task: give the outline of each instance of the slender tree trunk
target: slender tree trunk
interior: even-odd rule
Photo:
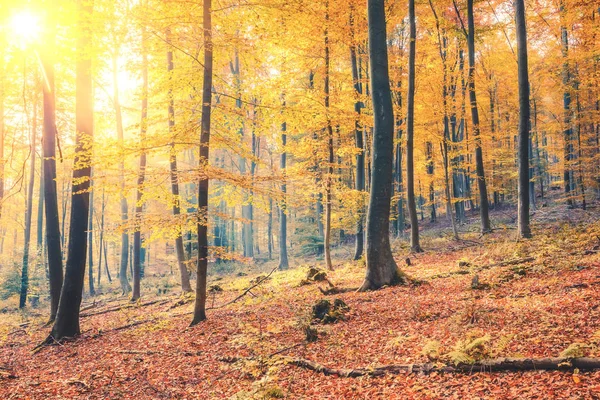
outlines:
[[[112,59],[113,85],[114,91],[113,96],[116,118],[116,125],[117,133],[121,155],[120,154],[119,172],[121,221],[123,231],[121,235],[120,267],[118,276],[120,281],[122,295],[126,295],[132,290],[127,277],[127,271],[129,251],[129,236],[126,227],[128,219],[128,207],[127,196],[125,186],[125,171],[124,140],[124,135],[121,106],[119,99],[118,64],[117,66],[118,54],[116,49]]]
[[[23,262],[21,274],[21,288],[20,293],[19,308],[25,308],[27,299],[29,286],[29,255],[31,231],[31,226],[33,207],[33,194],[35,179],[35,164],[36,146],[37,124],[37,100],[34,100],[33,111],[33,117],[31,130],[30,153],[30,170],[27,195],[27,199],[25,221],[24,239]]]
[[[411,227],[411,238],[410,243],[412,252],[422,252],[419,239],[419,233],[418,218],[416,208],[414,181],[414,107],[415,85],[415,69],[416,47],[416,28],[415,5],[414,0],[409,0],[408,4],[409,32],[410,37],[409,42],[408,90],[407,99],[407,142],[406,146],[407,150],[407,204]]]
[[[97,282],[97,286],[100,287],[101,283],[102,267],[104,247],[104,233],[105,211],[106,204],[105,199],[105,191],[103,186],[102,192],[101,215],[99,227],[99,248],[98,263]]]
[[[209,149],[211,121],[213,66],[212,19],[211,0],[203,0],[204,57],[204,68],[201,126],[199,170],[206,169],[209,162]],[[209,181],[208,176],[204,175],[199,179],[198,188],[198,222],[197,226],[198,242],[196,296],[192,326],[206,319],[206,301],[208,254],[208,239],[207,235],[208,221],[208,197]]]
[[[181,215],[180,206],[179,183],[176,149],[175,146],[175,119],[174,100],[172,86],[169,86],[168,95],[169,104],[168,107],[168,121],[169,131],[172,138],[170,153],[170,168],[171,190],[173,197],[173,214],[177,220]],[[178,226],[177,230],[178,234],[175,240],[176,253],[180,275],[182,291],[187,293],[192,291],[190,283],[189,274],[186,267],[186,263],[181,226]],[[173,63],[173,53],[170,46],[167,55],[167,70],[169,74],[169,80],[171,83],[174,66]],[[167,39],[171,35],[167,30]]]
[[[289,266],[287,248],[287,210],[286,195],[287,191],[286,178],[286,169],[287,153],[286,149],[287,141],[287,136],[286,134],[287,126],[286,122],[282,122],[281,128],[282,150],[280,158],[280,169],[283,179],[281,186],[282,198],[279,208],[279,266],[279,270],[287,270]],[[282,107],[285,109],[285,99]]]
[[[350,48],[352,71],[355,99],[354,107],[355,115],[354,127],[355,129],[355,145],[358,150],[356,157],[355,184],[355,189],[360,192],[364,192],[365,188],[365,159],[363,137],[363,128],[360,124],[360,119],[362,104],[361,100],[362,88],[358,63],[357,49],[355,42],[354,16],[352,8],[350,17],[351,37],[352,42]],[[355,243],[354,260],[358,260],[362,258],[364,247],[364,207],[358,210],[357,232],[355,239]]]
[[[324,36],[325,44],[325,78],[324,89],[325,99],[324,99],[327,122],[327,145],[328,155],[326,185],[325,214],[325,226],[324,247],[326,266],[328,270],[333,270],[330,245],[331,237],[331,224],[332,202],[332,187],[334,164],[334,142],[332,125],[329,113],[330,103],[330,49],[328,29],[329,21],[329,1],[326,1],[325,28]]]
[[[94,214],[93,216],[94,191],[93,186],[89,196],[89,204],[88,227],[88,277],[89,293],[91,297],[95,295],[94,283],[93,270],[94,266],[93,257],[93,222]],[[90,184],[92,183],[93,169],[90,169]]]
[[[572,154],[572,140],[573,132],[571,120],[571,94],[570,89],[571,81],[569,61],[568,56],[569,44],[568,31],[564,21],[565,17],[564,15],[566,11],[565,7],[564,0],[560,0],[561,45],[563,59],[562,82],[564,87],[563,98],[564,120],[563,118],[564,128],[563,132],[564,142],[564,170],[563,175],[564,189],[568,207],[572,208],[574,204],[571,192],[572,185],[571,178],[572,172],[571,168]]]
[[[518,157],[519,161],[518,192],[518,233],[521,238],[531,238],[530,222],[529,217],[530,195],[529,185],[530,177],[529,155],[530,143],[530,107],[529,96],[530,92],[528,68],[527,36],[524,0],[515,0],[516,25],[518,60],[519,107],[519,136]]]
[[[374,125],[371,185],[369,205],[367,220],[366,261],[367,270],[365,280],[359,290],[361,291],[378,289],[382,286],[406,282],[406,277],[398,268],[392,254],[389,237],[390,212],[392,191],[394,119],[389,77],[386,32],[386,22],[384,0],[368,0],[368,7],[369,51],[371,70],[371,85],[374,119]],[[409,10],[414,18],[414,0],[409,0]]]
[[[41,53],[41,57],[44,74],[43,95],[44,112],[43,123],[43,172],[46,232],[46,241],[48,264],[50,303],[50,322],[54,321],[57,312],[63,280],[63,268],[60,225],[58,206],[56,173],[56,140],[57,134],[55,116],[54,63],[53,65],[51,47],[47,47]],[[48,37],[48,42],[53,46],[54,39],[53,35]]]
[[[88,220],[90,176],[91,169],[89,144],[91,140],[93,129],[93,100],[90,49],[91,43],[91,35],[90,24],[93,2],[79,1],[79,36],[77,42],[77,47],[81,56],[76,63],[76,142],[71,209],[68,250],[64,284],[62,288],[57,316],[49,337],[46,342],[51,343],[67,337],[74,337],[80,334],[79,316],[85,275],[87,240],[86,234]]]
[[[475,153],[476,173],[479,192],[480,213],[481,221],[481,231],[483,234],[491,232],[489,213],[489,208],[487,190],[484,169],[483,157],[480,134],[480,128],[478,108],[475,87],[475,34],[473,10],[473,0],[467,0],[468,28],[468,33],[467,37],[469,57],[469,77],[468,82],[473,134],[472,134],[475,145]]]
[[[145,145],[148,122],[148,56],[146,48],[147,34],[144,28],[142,34],[142,99],[140,129],[140,145],[142,149],[139,162],[139,168],[136,192],[136,202],[134,214],[135,222],[133,252],[133,290],[131,299],[132,303],[140,298],[140,288],[142,272],[141,269],[142,242],[141,233],[141,223],[143,208],[143,196],[147,157],[146,151],[143,149]]]

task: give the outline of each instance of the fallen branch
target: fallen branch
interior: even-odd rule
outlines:
[[[347,377],[358,377],[365,376],[376,377],[389,374],[414,373],[465,373],[488,372],[513,372],[537,370],[554,371],[554,370],[571,371],[575,369],[584,370],[591,370],[600,369],[600,358],[563,358],[559,357],[553,358],[500,358],[480,361],[473,364],[462,364],[452,365],[436,363],[406,364],[389,365],[373,368],[338,369],[330,368],[316,362],[304,359],[289,357],[281,357],[281,360],[287,364],[332,376]],[[241,360],[241,358],[232,357],[218,359],[221,361],[231,363]]]
[[[255,288],[266,281],[278,268],[278,266],[277,266],[271,270],[268,274],[260,279],[259,279],[251,286],[246,289],[238,296],[232,300],[221,305],[207,308],[207,310],[212,309],[218,309],[226,307],[228,305],[235,303],[246,295],[251,292],[251,290]]]
[[[443,279],[451,277],[457,275],[467,275],[473,272],[477,272],[494,268],[520,264],[533,261],[536,259],[533,257],[528,257],[506,261],[484,265],[482,266],[474,267],[470,270],[467,268],[463,268],[458,270],[452,271],[446,273],[434,275],[427,279]]]
[[[536,259],[533,257],[526,257],[524,258],[516,259],[497,263],[489,264],[475,268],[478,271],[490,269],[496,267],[501,267],[520,264],[533,261]]]
[[[84,313],[79,316],[82,318],[94,316],[101,315],[112,312],[120,311],[126,309],[136,308],[143,307],[156,304],[162,305],[168,303],[170,300],[153,300],[145,303],[135,304],[130,304],[130,303],[119,306],[106,309],[91,313]]]
[[[173,351],[168,351],[138,350],[119,350],[116,352],[122,354],[142,355],[146,355],[167,354],[173,354]],[[195,352],[187,351],[184,351],[180,352],[176,352],[185,356],[197,356],[203,353],[199,351]]]

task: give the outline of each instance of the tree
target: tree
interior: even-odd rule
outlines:
[[[472,124],[473,138],[475,145],[475,151],[476,173],[479,192],[479,202],[481,222],[481,229],[482,235],[491,231],[489,215],[489,206],[485,176],[484,170],[483,155],[480,134],[480,127],[478,107],[475,86],[475,34],[473,8],[473,0],[467,0],[468,33],[466,32],[469,56],[468,57],[469,66],[468,75],[468,85]],[[458,15],[461,16],[454,0],[453,0]],[[464,32],[464,24],[462,27]]]
[[[193,318],[191,327],[206,319],[206,303],[208,252],[208,195],[209,181],[206,169],[209,163],[209,147],[210,141],[213,69],[212,17],[211,0],[203,0],[204,62],[204,69],[202,99],[199,169],[201,173],[198,183],[198,220],[197,224],[198,246],[197,264],[196,295]]]
[[[411,228],[411,237],[410,239],[411,251],[417,253],[423,251],[420,245],[419,236],[418,218],[416,209],[414,175],[414,117],[415,91],[415,78],[416,36],[415,5],[414,0],[409,0],[408,5],[409,33],[409,54],[408,77],[407,110],[407,141],[406,145],[407,161],[407,206],[409,213]]]
[[[327,152],[328,156],[327,163],[326,193],[325,208],[325,220],[324,247],[326,266],[328,270],[333,270],[331,258],[331,250],[330,246],[331,236],[332,193],[332,189],[334,156],[333,129],[330,114],[330,51],[329,34],[328,30],[329,20],[329,1],[326,1],[325,26],[324,36],[325,52],[325,69],[324,92],[325,97],[324,102],[327,121]]]
[[[519,128],[518,151],[519,168],[518,189],[518,233],[520,237],[525,238],[531,237],[531,232],[529,224],[529,212],[530,192],[529,188],[530,174],[529,158],[530,130],[530,115],[528,61],[527,40],[527,36],[524,0],[515,0],[516,28],[517,38],[518,60],[519,104]]]
[[[142,97],[140,127],[140,145],[142,149],[139,162],[139,167],[136,191],[136,199],[134,220],[135,222],[133,250],[133,288],[131,302],[137,301],[140,297],[141,269],[141,255],[142,249],[141,226],[143,207],[143,193],[146,175],[146,169],[147,157],[146,150],[143,149],[146,138],[148,123],[148,56],[146,46],[147,46],[146,29],[142,29]]]
[[[175,147],[175,137],[171,142],[169,158],[171,186],[171,192],[173,196],[173,205],[172,209],[174,217],[179,217],[181,213],[180,204],[179,183],[177,161],[177,157]],[[175,246],[179,271],[180,275],[182,291],[187,293],[192,291],[188,272],[185,263],[185,254],[183,244],[182,230],[180,226],[177,229],[177,235],[175,239]],[[175,136],[175,113],[173,93],[173,89],[171,85],[172,76],[174,68],[173,59],[173,52],[170,47],[167,53],[167,70],[169,74],[168,103],[168,125],[170,134]],[[167,42],[170,37],[170,32],[167,30]]]
[[[355,144],[358,151],[356,158],[355,189],[361,192],[365,191],[365,171],[363,133],[362,127],[360,125],[360,119],[362,104],[360,97],[362,96],[362,85],[360,81],[356,40],[355,37],[354,12],[354,5],[352,2],[350,13],[350,22],[351,44],[350,49],[352,76],[355,95],[354,109],[355,113],[354,130]],[[355,249],[353,259],[356,260],[362,258],[364,247],[364,209],[358,210],[359,214],[357,225],[357,231],[355,239]]]
[[[384,0],[368,0],[369,53],[371,70],[371,92],[374,115],[374,126],[372,150],[372,169],[370,194],[366,233],[366,264],[367,268],[365,280],[359,290],[361,291],[377,289],[381,286],[406,282],[406,277],[398,268],[392,254],[389,238],[389,231],[392,181],[394,120],[389,77],[386,32],[386,24]],[[409,2],[414,6],[413,0]]]
[[[31,232],[31,225],[33,209],[33,195],[35,179],[35,164],[37,125],[37,100],[35,100],[33,107],[33,120],[31,128],[30,153],[30,170],[27,194],[24,237],[23,261],[21,273],[21,288],[20,293],[19,308],[25,308],[29,286],[29,256]]]
[[[87,239],[86,233],[88,220],[89,204],[89,195],[91,171],[90,148],[93,131],[93,108],[91,62],[90,48],[91,44],[91,33],[90,22],[93,9],[93,2],[81,0],[78,2],[79,12],[77,47],[80,53],[80,57],[76,63],[76,151],[73,175],[71,209],[68,250],[64,283],[62,288],[58,310],[50,335],[46,342],[50,343],[80,334],[80,323],[79,318],[86,263]]]
[[[56,168],[56,140],[57,134],[56,119],[54,66],[52,56],[52,48],[54,44],[53,32],[48,37],[48,45],[41,50],[41,58],[44,77],[43,88],[43,138],[42,142],[43,150],[43,169],[46,237],[46,243],[48,262],[48,269],[50,300],[50,322],[54,321],[57,312],[63,280],[63,268],[59,214],[58,210],[57,187],[56,179],[57,175]]]
[[[287,207],[286,198],[287,188],[285,175],[286,171],[287,154],[286,150],[287,134],[286,136],[287,125],[285,121],[281,124],[281,132],[282,150],[280,158],[280,169],[283,176],[283,180],[281,184],[281,191],[283,196],[279,208],[279,228],[280,233],[279,242],[279,270],[286,270],[289,268],[289,264],[287,250]],[[283,107],[285,110],[285,99],[284,101]]]

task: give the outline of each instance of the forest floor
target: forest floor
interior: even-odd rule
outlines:
[[[190,329],[192,298],[147,296],[134,306],[124,299],[100,298],[95,304],[86,298],[82,320],[83,334],[74,341],[33,351],[49,332],[40,319],[20,314],[0,315],[0,399],[83,398],[87,399],[124,398],[170,398],[411,399],[587,399],[600,398],[600,372],[495,372],[407,374],[352,378],[329,376],[285,363],[285,356],[307,359],[335,368],[370,368],[382,365],[426,362],[430,356],[447,362],[461,356],[462,349],[475,338],[485,337],[470,357],[556,357],[573,343],[594,343],[600,329],[600,228],[598,210],[567,210],[559,206],[537,211],[533,219],[533,240],[515,241],[514,209],[494,213],[494,233],[479,238],[475,223],[461,227],[464,240],[456,242],[432,229],[424,231],[423,254],[409,255],[402,240],[394,241],[398,265],[414,279],[427,281],[420,285],[399,286],[366,293],[346,292],[325,297],[320,291],[328,286],[320,282],[299,286],[313,260],[284,272],[274,272],[268,280],[234,303],[218,308],[240,295],[256,275],[212,278],[224,291],[210,293],[208,320]],[[333,324],[313,324],[318,332],[318,341],[306,344],[304,330],[312,305],[321,298],[340,298],[350,307],[345,319]],[[364,264],[350,261],[348,248],[336,250],[336,269],[327,276],[339,288],[358,288],[364,275]],[[590,356],[600,356],[598,347],[581,345]],[[509,265],[493,264],[525,258],[530,261]],[[479,287],[472,289],[473,274],[479,275]],[[272,268],[270,264],[260,267],[267,272]]]

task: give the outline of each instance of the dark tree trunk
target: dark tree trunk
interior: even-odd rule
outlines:
[[[27,194],[27,199],[25,219],[24,240],[23,261],[21,273],[21,286],[20,293],[19,308],[23,308],[26,306],[29,284],[29,255],[31,232],[31,226],[33,207],[33,194],[35,179],[35,164],[36,146],[37,124],[37,100],[34,100],[33,111],[33,120],[31,130],[30,153],[30,170]]]
[[[482,149],[481,145],[479,117],[475,86],[475,34],[473,10],[473,0],[467,0],[468,33],[467,37],[469,57],[469,77],[468,82],[473,134],[473,138],[475,145],[475,153],[476,173],[479,192],[479,196],[481,224],[481,231],[483,234],[491,232],[489,213],[489,207],[486,182],[485,178]]]
[[[145,176],[147,157],[146,151],[142,150],[139,161],[139,167],[136,191],[136,204],[134,214],[135,225],[134,230],[133,259],[133,288],[131,302],[136,301],[141,297],[140,288],[142,273],[142,262],[141,258],[142,252],[141,222],[143,209],[143,202],[142,202],[145,180]],[[142,97],[140,129],[140,144],[143,149],[145,145],[148,122],[147,120],[148,114],[148,57],[146,47],[147,34],[144,28],[142,32]]]
[[[330,103],[330,49],[328,29],[329,21],[329,1],[326,1],[325,28],[324,36],[325,46],[325,76],[324,89],[325,99],[324,99],[327,122],[327,152],[328,156],[327,167],[326,187],[325,210],[325,224],[324,247],[326,266],[328,270],[333,270],[330,245],[331,237],[331,224],[332,202],[332,187],[334,164],[334,145],[332,124],[329,113]]]
[[[286,147],[287,137],[286,133],[287,127],[286,122],[283,122],[281,126],[282,151],[280,158],[280,169],[283,179],[281,186],[282,198],[279,208],[279,230],[280,234],[279,241],[279,270],[287,270],[289,267],[287,248],[287,212],[286,195],[287,191],[286,178],[286,161],[287,156]],[[285,99],[283,106],[285,110]]]
[[[529,136],[530,128],[530,109],[529,96],[530,92],[528,70],[527,33],[526,28],[525,9],[524,0],[515,0],[516,25],[518,60],[519,109],[519,135],[518,158],[519,162],[518,191],[518,233],[520,237],[525,238],[531,237],[530,223],[529,218],[530,194],[529,186],[530,176],[529,156],[530,148],[530,140]]]
[[[100,287],[101,283],[102,270],[102,266],[104,249],[104,233],[105,211],[106,204],[105,199],[105,192],[103,187],[102,192],[101,216],[99,227],[99,248],[97,280],[97,286]],[[108,275],[109,281],[110,283],[110,275]]]
[[[93,186],[89,196],[89,204],[88,227],[88,277],[89,293],[91,297],[95,295],[94,283],[93,270],[94,266],[93,259],[93,220],[94,216],[93,214],[94,192]],[[92,168],[90,171],[90,183],[92,182],[93,170]]]
[[[350,49],[353,85],[354,85],[355,103],[354,102],[355,120],[354,124],[355,130],[355,144],[358,151],[356,158],[355,183],[355,189],[363,193],[365,189],[365,165],[364,154],[363,129],[360,124],[360,119],[362,104],[361,100],[362,90],[362,86],[360,82],[360,71],[359,73],[357,50],[355,40],[354,19],[353,10],[351,10],[350,21],[352,43]],[[364,207],[358,210],[357,234],[356,232],[355,243],[354,260],[358,260],[362,258],[364,247]]]
[[[119,171],[121,221],[123,231],[121,236],[120,266],[118,275],[123,295],[126,295],[132,290],[127,277],[127,273],[129,250],[129,236],[126,227],[128,219],[128,206],[124,175],[125,163],[125,156],[123,152],[120,156]],[[117,134],[119,143],[120,151],[124,152],[124,135],[121,108],[119,98],[118,75],[118,67],[117,63],[118,55],[116,49],[112,59],[113,79],[113,89],[114,87],[113,100],[115,109]]]
[[[571,164],[573,155],[573,145],[572,141],[573,131],[571,117],[571,91],[570,93],[571,77],[568,55],[569,45],[568,31],[567,29],[564,15],[566,11],[565,7],[564,0],[560,0],[560,13],[561,47],[563,59],[562,81],[564,88],[563,98],[564,120],[563,118],[564,126],[563,136],[564,138],[564,170],[563,177],[565,194],[569,208],[573,207],[574,203],[571,192],[573,184],[572,179],[572,168]]]
[[[409,0],[408,5],[409,31],[409,55],[408,78],[407,111],[407,142],[406,146],[407,150],[407,206],[409,214],[411,229],[411,234],[410,243],[412,252],[422,252],[419,239],[419,232],[418,219],[416,207],[414,181],[414,108],[415,86],[415,68],[416,46],[416,28],[415,5],[414,0]]]
[[[46,235],[46,243],[48,262],[49,288],[50,296],[50,322],[54,321],[57,312],[63,280],[63,267],[61,243],[60,223],[58,207],[56,175],[56,139],[57,135],[55,115],[54,67],[49,49],[45,49],[41,54],[42,65],[44,70],[45,82],[43,86],[44,109],[43,126],[43,169]],[[50,43],[54,42],[53,38],[49,38]]]
[[[80,334],[79,316],[85,275],[87,240],[86,234],[88,220],[90,176],[90,146],[93,129],[93,105],[90,49],[91,41],[90,20],[94,3],[79,1],[79,36],[77,42],[77,47],[81,56],[76,63],[76,141],[75,166],[82,166],[73,169],[73,177],[71,211],[67,261],[64,284],[62,288],[58,311],[53,327],[47,342],[59,341],[67,337],[73,337]]]
[[[178,173],[177,158],[175,146],[175,113],[172,86],[169,86],[168,93],[168,123],[169,131],[172,137],[170,153],[170,168],[171,190],[173,197],[173,214],[177,220],[181,215],[180,205],[179,182]],[[182,290],[185,293],[193,291],[190,284],[189,274],[186,267],[186,263],[181,226],[177,227],[177,236],[175,240],[175,245]],[[170,47],[167,53],[167,69],[169,76],[169,81],[171,81],[174,67],[173,62],[173,53]],[[170,32],[167,30],[167,38],[170,38]]]
[[[366,261],[367,270],[365,280],[359,290],[363,291],[377,289],[385,285],[396,284],[405,281],[405,277],[398,268],[392,255],[389,238],[389,224],[392,189],[394,120],[388,69],[388,63],[386,33],[386,24],[384,0],[368,0],[369,51],[371,70],[371,86],[374,115],[374,124],[371,187],[367,220]],[[413,0],[409,0],[409,6],[414,5]]]
[[[209,181],[208,176],[204,175],[199,178],[198,187],[198,221],[197,228],[198,240],[196,296],[193,319],[191,325],[193,326],[206,319],[206,301],[208,254],[208,197]],[[201,125],[200,147],[199,152],[199,166],[201,170],[206,168],[209,163],[209,149],[211,122],[213,66],[212,19],[211,0],[203,0],[204,57],[204,68]]]

